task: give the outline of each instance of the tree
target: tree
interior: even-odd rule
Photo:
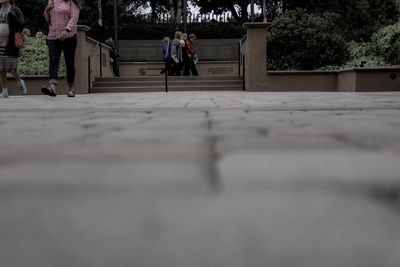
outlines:
[[[374,35],[372,40],[376,50],[377,54],[383,57],[388,64],[395,65],[400,65],[400,22],[390,25],[385,27],[381,29]]]
[[[371,38],[373,33],[383,27],[394,23],[398,20],[400,11],[396,7],[396,3],[399,4],[400,0],[354,0],[350,1],[346,0],[304,0],[300,1],[296,0],[283,0],[283,6],[284,10],[293,10],[297,8],[304,8],[311,12],[319,13],[328,12],[333,12],[340,15],[337,25],[340,27],[348,40],[365,41],[369,41]]]
[[[342,35],[335,25],[339,15],[332,13],[317,14],[309,13],[304,9],[297,9],[292,11],[288,11],[275,19],[268,33],[268,65],[270,69],[278,69],[283,70],[287,69],[308,70],[318,69],[327,65],[335,65],[339,66],[346,62],[348,55],[347,45]]]
[[[43,12],[47,4],[48,0],[24,1],[26,0],[16,0],[16,4],[21,10],[23,12],[26,24],[26,27],[30,29],[32,33],[36,33],[38,31],[45,31],[47,27],[43,16]]]

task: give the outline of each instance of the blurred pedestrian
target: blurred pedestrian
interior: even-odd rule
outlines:
[[[118,63],[119,55],[118,51],[115,47],[114,42],[112,37],[108,37],[105,41],[105,43],[109,46],[110,46],[109,54],[111,66],[112,67],[113,75],[119,77],[119,72]]]
[[[1,7],[0,10],[0,83],[2,90],[0,94],[0,98],[8,98],[7,77],[7,72],[11,73],[16,79],[22,95],[27,93],[27,88],[24,81],[20,77],[17,71],[17,66],[18,58],[21,46],[20,44],[16,44],[16,33],[19,33],[20,41],[23,41],[21,32],[24,27],[25,23],[23,15],[20,9],[14,5],[14,0],[0,0]]]

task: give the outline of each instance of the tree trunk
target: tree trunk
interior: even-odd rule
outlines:
[[[169,0],[169,6],[170,10],[171,22],[173,22],[174,24],[175,20],[175,7],[174,0]]]
[[[183,4],[182,0],[177,0],[176,3],[177,1],[176,5],[177,3],[177,9],[175,21],[179,24],[181,23],[181,20],[183,8]]]
[[[178,24],[182,23],[181,22],[182,13],[183,9],[183,4],[182,0],[169,0],[169,6],[171,18],[171,22]]]
[[[231,2],[229,6],[228,7],[232,14],[232,15],[236,21],[239,21],[240,19],[238,14],[235,8],[234,7],[233,3]]]
[[[157,5],[156,0],[152,0],[151,2],[150,0],[151,12],[151,19],[154,23],[158,17],[157,12]]]
[[[243,22],[248,21],[248,13],[247,8],[249,4],[249,2],[245,1],[244,0],[241,4],[241,9],[242,15],[241,13],[241,18]]]

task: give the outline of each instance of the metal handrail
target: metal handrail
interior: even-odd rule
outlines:
[[[88,92],[91,93],[91,72],[92,74],[91,65],[91,57],[92,59],[99,48],[99,53],[100,71],[100,77],[104,76],[103,75],[102,70],[102,45],[106,45],[102,43],[92,39],[90,40],[93,41],[96,43],[95,47],[91,50],[88,56]]]
[[[242,68],[243,86],[243,91],[247,90],[246,89],[245,82],[245,60],[244,41],[245,42],[247,38],[247,35],[243,35],[245,36],[238,42],[238,74],[240,77],[241,73],[241,68]]]

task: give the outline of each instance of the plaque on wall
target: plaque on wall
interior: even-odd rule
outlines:
[[[234,73],[233,67],[211,67],[207,68],[207,74],[218,75],[230,75]]]

